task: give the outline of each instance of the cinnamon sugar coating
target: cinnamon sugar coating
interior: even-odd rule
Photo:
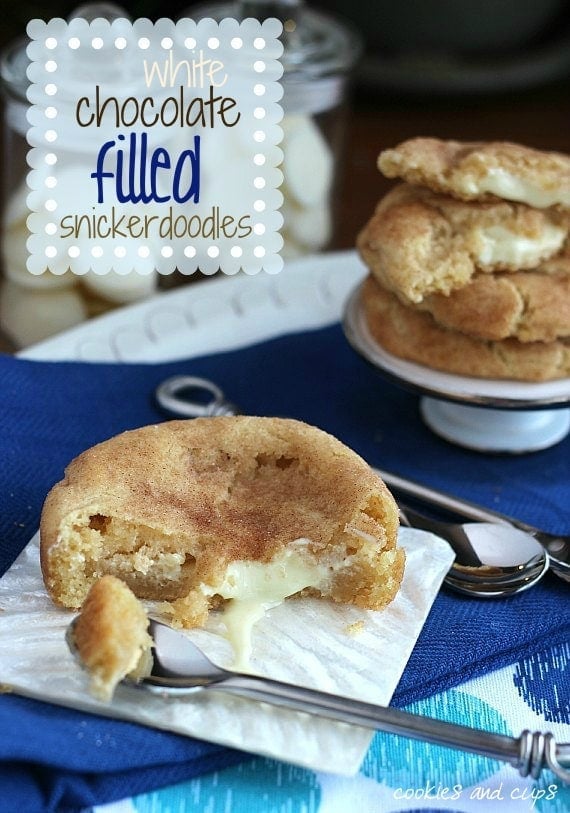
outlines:
[[[442,371],[472,377],[538,382],[562,378],[570,376],[570,340],[563,339],[547,342],[537,341],[524,343],[510,337],[500,341],[486,341],[439,325],[431,314],[405,305],[393,294],[382,287],[375,278],[369,276],[365,282],[362,291],[362,305],[370,334],[379,345],[395,356]]]
[[[512,337],[522,342],[549,342],[570,337],[570,259],[552,260],[535,271],[524,271],[507,274],[479,274],[466,286],[447,295],[434,294],[425,298],[416,308],[429,312],[439,325],[468,334],[479,339],[500,340]]]

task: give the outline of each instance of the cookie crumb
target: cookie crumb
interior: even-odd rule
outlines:
[[[364,620],[361,619],[348,625],[344,628],[344,632],[348,635],[352,636],[356,636],[360,634],[364,631]]]

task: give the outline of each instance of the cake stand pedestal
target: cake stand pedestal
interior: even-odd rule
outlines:
[[[424,421],[436,434],[456,444],[480,451],[520,453],[535,451],[549,447],[561,441],[570,431],[570,409],[512,410],[465,406],[428,397],[422,397],[420,401],[420,412]]]
[[[395,357],[378,345],[369,332],[360,302],[361,285],[353,291],[346,304],[343,319],[344,332],[351,346],[382,375],[403,387],[420,394],[420,413],[427,426],[436,434],[457,445],[483,452],[520,454],[545,449],[563,440],[570,431],[570,378],[540,383],[536,383],[483,379],[445,373]]]

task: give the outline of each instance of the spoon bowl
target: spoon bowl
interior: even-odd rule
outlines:
[[[446,579],[445,584],[453,590],[473,598],[492,599],[496,599],[507,598],[518,593],[534,585],[540,576],[534,579],[530,578],[526,586],[519,583],[511,584],[502,584],[494,585],[491,583],[482,583],[468,582],[463,579],[456,579],[450,574]]]
[[[433,519],[398,500],[402,524],[431,532],[445,539],[456,553],[456,559],[444,580],[447,586],[466,595],[482,598],[506,597],[530,588],[544,576],[549,566],[549,558],[543,547],[532,535],[512,526],[488,522],[451,523]]]

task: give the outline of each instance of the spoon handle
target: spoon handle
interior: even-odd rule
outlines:
[[[399,491],[416,498],[426,503],[452,512],[460,516],[464,519],[487,522],[496,522],[500,524],[514,526],[529,532],[537,530],[523,522],[486,508],[417,482],[380,469],[374,469],[389,488]]]
[[[557,745],[552,734],[524,730],[518,739],[414,714],[390,707],[385,707],[253,675],[232,674],[220,682],[207,686],[208,691],[221,691],[330,718],[342,722],[400,735],[438,745],[470,752],[509,763],[523,776],[538,778],[545,765],[564,782],[570,783],[570,744]]]

